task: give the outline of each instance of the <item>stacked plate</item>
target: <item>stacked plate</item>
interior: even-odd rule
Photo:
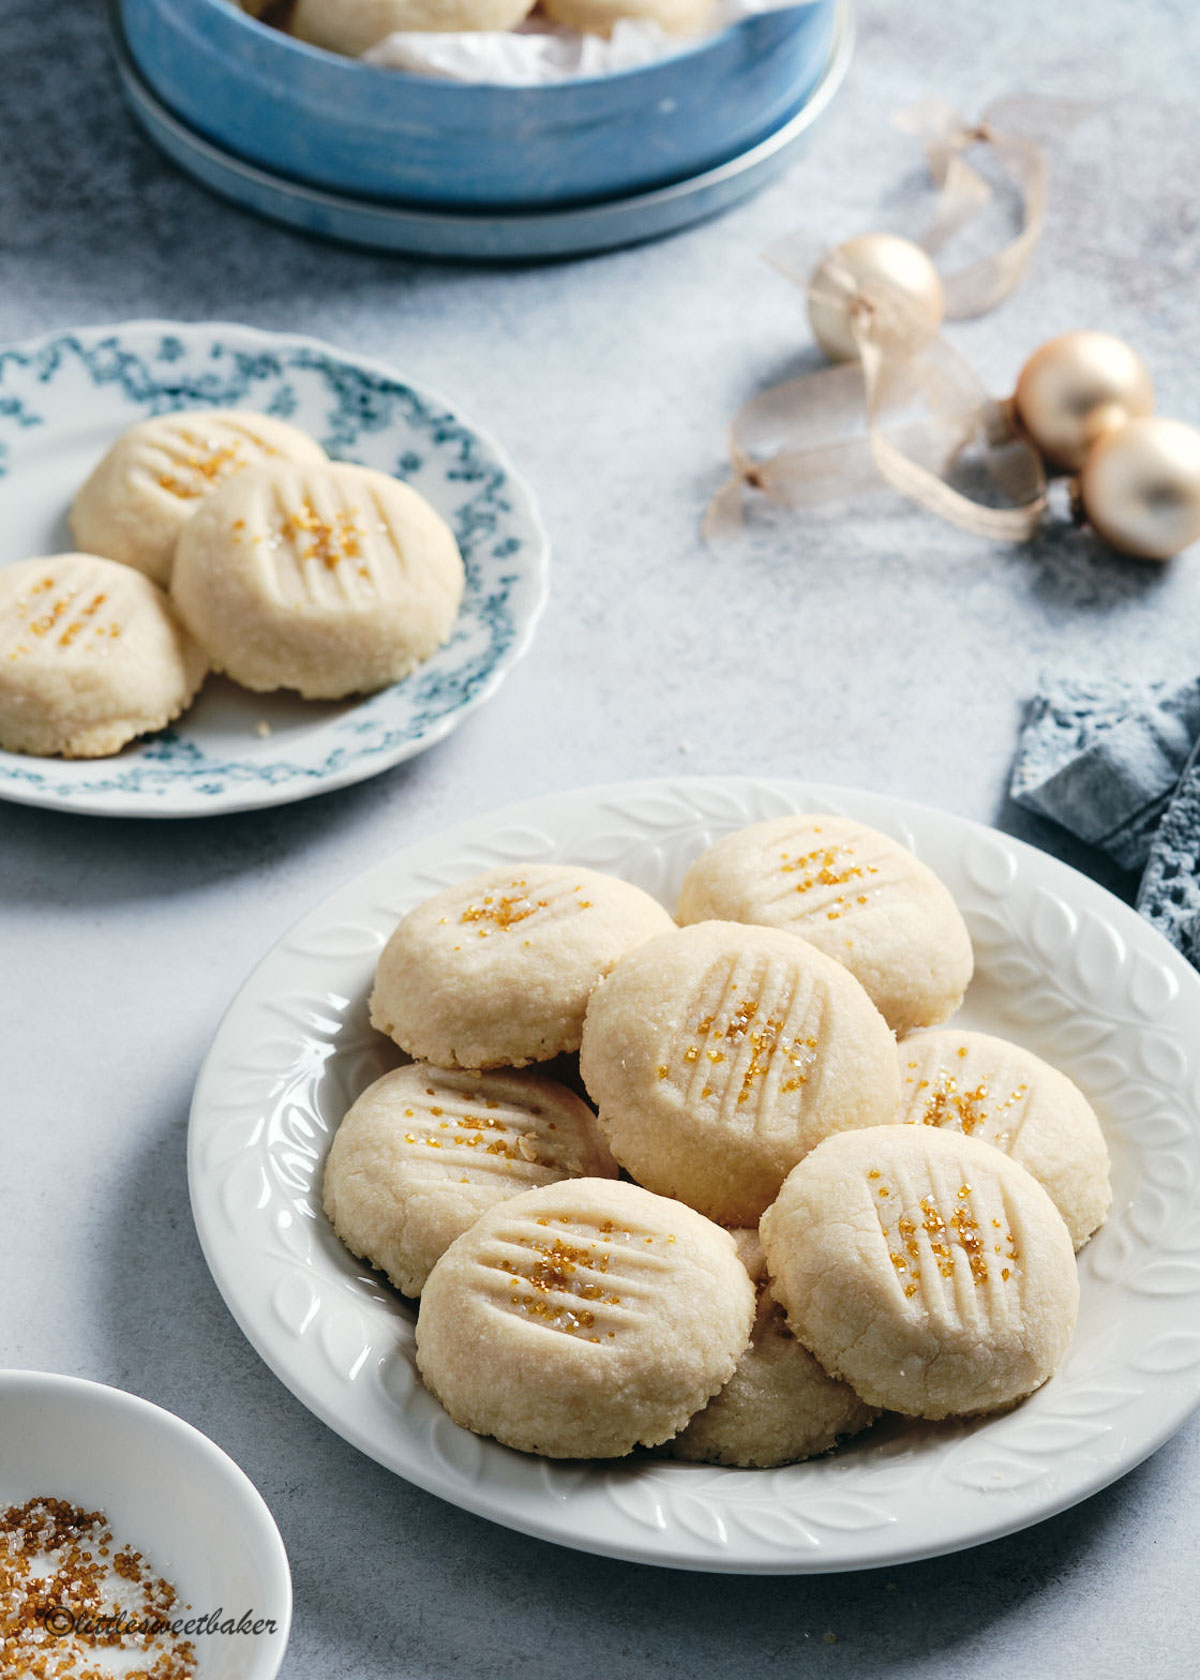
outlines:
[[[226,0],[113,0],[114,43],[124,91],[138,120],[168,156],[207,187],[261,214],[311,233],[369,247],[427,255],[504,261],[579,254],[662,235],[725,209],[774,177],[791,161],[843,79],[852,48],[850,0],[813,0],[756,14],[666,59],[634,70],[535,87],[457,83],[385,69],[318,50],[257,22]]]

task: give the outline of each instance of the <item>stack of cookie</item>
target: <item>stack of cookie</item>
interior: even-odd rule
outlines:
[[[70,530],[81,551],[24,561],[0,570],[0,747],[19,753],[76,758],[105,756],[176,719],[193,700],[210,668],[257,692],[291,688],[307,698],[331,699],[377,690],[405,676],[449,638],[464,590],[464,566],[450,528],[417,492],[386,474],[330,460],[315,441],[297,428],[263,414],[208,409],[163,415],[132,427],[110,449],[75,497]]]
[[[566,1458],[608,1457],[663,1444],[676,1456],[744,1466],[785,1464],[825,1451],[885,1410],[929,1418],[989,1413],[1013,1405],[1050,1377],[1072,1336],[1079,1295],[1074,1253],[1103,1219],[1109,1203],[1107,1150],[1095,1114],[1069,1080],[1020,1048],[978,1033],[928,1030],[957,1009],[973,972],[970,938],[950,894],[930,871],[890,838],[839,817],[795,815],[730,835],[696,860],[683,883],[677,922],[638,888],[588,870],[533,864],[494,871],[439,894],[404,917],[380,959],[371,1019],[416,1061],[378,1080],[351,1109],[333,1141],[324,1175],[324,1205],[341,1240],[420,1302],[416,1349],[426,1383],[458,1423],[520,1449]],[[591,1110],[569,1086],[530,1068],[575,1053]]]

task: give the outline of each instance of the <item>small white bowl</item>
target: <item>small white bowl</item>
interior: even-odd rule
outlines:
[[[142,1553],[155,1574],[169,1581],[195,1618],[220,1610],[235,1622],[244,1614],[275,1625],[256,1634],[212,1633],[196,1637],[197,1680],[274,1680],[282,1663],[290,1628],[292,1593],[286,1550],[269,1510],[250,1480],[224,1452],[194,1427],[150,1402],[106,1385],[56,1374],[0,1370],[0,1509],[42,1495],[103,1512],[118,1544],[129,1544]]]

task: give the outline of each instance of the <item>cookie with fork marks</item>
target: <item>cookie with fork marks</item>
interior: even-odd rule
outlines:
[[[1079,1284],[1070,1234],[1049,1195],[1022,1166],[976,1138],[924,1126],[897,1125],[832,1136],[797,1166],[759,1225],[769,1268],[792,1330],[828,1372],[849,1383],[868,1405],[932,1419],[1004,1411],[1050,1378],[1069,1344],[1078,1308]]]
[[[325,451],[302,430],[270,416],[238,410],[186,410],[154,417],[127,429],[103,457],[75,497],[70,516],[72,534],[82,549],[135,567],[165,589],[169,582],[178,538],[185,523],[209,494],[245,469],[275,460],[324,463]]]
[[[589,995],[599,980],[627,952],[673,924],[666,910],[641,889],[614,877],[570,865],[529,863],[493,868],[438,893],[409,912],[398,925],[380,958],[370,1005],[372,1022],[415,1058],[446,1067],[522,1066],[578,1050]]]
[[[692,1210],[623,1181],[575,1179],[525,1193],[485,1213],[435,1264],[422,1294],[416,1334],[418,1364],[427,1385],[458,1424],[524,1451],[568,1459],[622,1457],[638,1445],[657,1445],[676,1433],[731,1376],[749,1340],[755,1308],[754,1290],[731,1235]]]
[[[683,925],[714,918],[777,927],[799,937],[840,962],[857,977],[893,1029],[900,1034],[947,1019],[960,1003],[973,972],[973,952],[966,926],[948,889],[929,868],[895,840],[856,821],[835,815],[795,814],[765,821],[724,837],[692,863],[682,885],[677,917]]]
[[[308,698],[333,699],[380,689],[408,675],[450,637],[464,588],[464,565],[451,530],[425,499],[405,483],[370,469],[338,463],[319,465],[278,462],[245,470],[205,500],[182,529],[171,576],[171,594],[187,626],[217,668],[251,690],[293,689]]]
[[[661,1194],[676,1196],[725,1225],[756,1223],[795,1163],[832,1131],[889,1122],[899,1101],[900,1082],[892,1034],[861,986],[844,967],[786,932],[725,922],[707,922],[667,932],[624,957],[589,1001],[581,1050],[581,1074],[615,1156],[637,1181]]]
[[[617,1177],[618,1170],[585,1103],[563,1085],[533,1073],[449,1071],[416,1062],[383,1075],[357,1098],[334,1135],[324,1170],[322,1201],[335,1231],[351,1252],[384,1271],[402,1293],[418,1296],[437,1258],[486,1210],[532,1188],[570,1177]]]

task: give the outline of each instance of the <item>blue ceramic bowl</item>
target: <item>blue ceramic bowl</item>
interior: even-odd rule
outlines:
[[[640,69],[542,87],[467,85],[370,66],[311,47],[257,22],[227,0],[116,0],[132,58],[157,96],[193,129],[240,157],[293,180],[365,198],[449,208],[555,206],[618,197],[687,178],[738,154],[768,136],[801,105],[830,60],[837,0],[815,0],[749,18],[670,59]]]

